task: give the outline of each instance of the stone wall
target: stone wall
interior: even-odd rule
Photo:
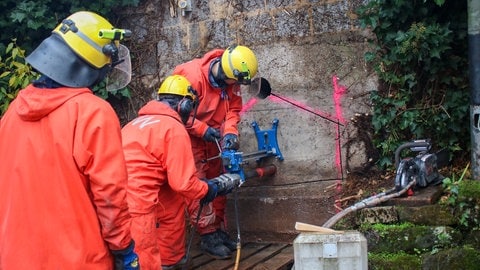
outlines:
[[[277,168],[277,175],[267,180],[250,179],[238,191],[238,205],[241,230],[247,238],[259,241],[281,240],[295,234],[294,223],[298,221],[320,225],[336,212],[334,203],[349,172],[364,169],[370,160],[368,134],[365,128],[359,128],[357,117],[367,118],[370,111],[369,92],[376,88],[376,77],[368,67],[363,57],[369,46],[367,39],[370,33],[360,28],[355,9],[368,0],[255,0],[239,1],[205,0],[191,1],[191,11],[182,10],[176,5],[176,1],[144,0],[139,7],[124,11],[122,16],[128,19],[119,23],[133,31],[134,36],[129,45],[132,53],[134,80],[132,84],[133,96],[131,107],[133,112],[151,98],[162,79],[169,75],[175,65],[189,60],[217,47],[224,48],[232,44],[248,45],[256,54],[259,62],[259,75],[268,79],[274,94],[263,100],[256,99],[248,88],[241,89],[245,105],[240,125],[241,139],[241,151],[247,153],[257,151],[257,142],[251,124],[255,120],[261,129],[271,129],[274,118],[279,120],[277,137],[284,161],[270,160]],[[229,228],[234,230],[233,195],[229,199]],[[126,121],[136,116],[131,112],[124,115]],[[249,163],[246,168],[257,165]]]

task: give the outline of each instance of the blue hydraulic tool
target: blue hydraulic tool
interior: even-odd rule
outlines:
[[[253,172],[249,172],[245,173],[242,166],[249,161],[254,159],[258,162],[267,157],[275,157],[282,162],[284,159],[280,151],[277,140],[278,119],[274,119],[272,129],[266,130],[260,130],[257,123],[255,121],[251,124],[254,129],[256,135],[258,146],[258,151],[246,154],[245,153],[230,149],[221,151],[221,157],[224,168],[227,172],[239,174],[241,177],[241,181],[240,185],[244,183],[247,178],[258,176],[271,175],[275,173],[276,169],[273,165],[262,168],[258,168]]]

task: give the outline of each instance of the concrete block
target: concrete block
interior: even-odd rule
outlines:
[[[354,269],[361,270],[368,270],[367,241],[361,233],[356,231],[350,231],[338,234],[325,234],[312,232],[299,234],[293,243],[294,249],[294,270],[309,270],[313,269],[322,270],[328,270],[332,269],[341,270],[350,270]]]

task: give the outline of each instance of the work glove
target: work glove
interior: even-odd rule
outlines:
[[[219,139],[221,138],[219,130],[211,127],[208,127],[208,128],[204,134],[203,137],[204,140],[210,142],[215,142],[215,139]]]
[[[208,191],[206,195],[201,199],[200,203],[203,205],[205,205],[211,202],[217,197],[218,193],[218,184],[210,180],[208,180],[207,182],[206,180],[208,187]]]
[[[238,150],[239,148],[239,140],[237,135],[229,133],[224,136],[223,139],[222,149],[227,150]]]
[[[217,196],[226,195],[232,192],[235,188],[239,186],[241,182],[241,177],[239,174],[231,173],[224,173],[210,181],[214,181],[217,185]]]
[[[114,257],[115,268],[113,269],[118,270],[139,270],[140,268],[138,260],[138,256],[134,251],[135,242],[132,240],[127,248],[126,248],[122,250],[112,250],[111,252]]]
[[[232,192],[234,188],[235,188],[240,185],[241,181],[241,176],[238,174],[228,173],[224,173],[219,176],[212,179],[208,180],[209,183],[213,183],[216,187],[216,196],[226,195]]]

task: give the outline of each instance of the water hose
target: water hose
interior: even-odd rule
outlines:
[[[333,216],[328,220],[324,223],[322,227],[330,228],[343,217],[352,212],[357,211],[366,207],[373,206],[389,200],[390,199],[401,196],[403,194],[411,188],[417,183],[415,176],[414,179],[410,182],[402,189],[397,191],[397,189],[393,188],[385,192],[383,192],[367,198],[341,211]]]
[[[238,212],[237,195],[237,191],[235,188],[234,195],[234,205],[235,219],[237,230],[237,244],[236,257],[235,261],[234,270],[237,270],[239,266],[241,251],[241,240],[240,231],[239,216]]]

